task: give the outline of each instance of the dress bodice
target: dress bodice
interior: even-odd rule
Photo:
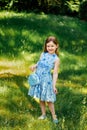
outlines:
[[[43,71],[50,72],[50,70],[54,68],[54,64],[57,57],[57,55],[55,54],[50,54],[47,52],[43,53],[42,54],[39,61],[38,60],[37,67],[37,71],[40,70],[38,71]]]

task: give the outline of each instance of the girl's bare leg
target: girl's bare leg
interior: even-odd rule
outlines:
[[[40,104],[42,115],[46,115],[46,105],[44,101],[40,101]]]
[[[52,118],[55,119],[57,119],[55,112],[54,103],[50,102],[47,102],[51,113],[52,114]]]

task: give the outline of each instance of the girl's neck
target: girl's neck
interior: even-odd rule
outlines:
[[[56,54],[55,52],[53,53],[52,53],[46,52],[51,55]]]

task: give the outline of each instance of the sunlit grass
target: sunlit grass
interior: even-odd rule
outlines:
[[[20,76],[18,75],[25,76],[26,76],[30,74],[31,73],[29,67],[36,62],[37,62],[37,57],[39,57],[36,53],[30,54],[24,51],[20,53],[20,57],[15,58],[17,57],[12,57],[6,58],[6,56],[2,56],[0,59],[0,77],[6,77],[7,74],[7,77],[16,75]],[[39,53],[38,55],[40,55]]]
[[[9,74],[13,75],[11,74],[16,75],[26,75],[26,73],[29,73],[29,68],[27,67],[26,71],[25,68],[25,62],[24,61],[20,61],[19,59],[19,61],[15,60],[12,61],[6,60],[5,59],[1,61],[0,64],[1,67],[0,68],[1,68],[0,75],[3,75],[1,77],[6,74],[11,75]]]

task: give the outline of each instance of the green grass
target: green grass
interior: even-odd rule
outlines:
[[[1,12],[0,13],[0,130],[40,130],[86,130],[87,128],[87,57],[87,27],[87,23],[76,18],[67,17],[67,16],[46,15],[43,13],[39,14],[29,13]],[[59,91],[55,105],[56,112],[58,116],[59,121],[58,125],[53,124],[52,121],[51,115],[47,106],[47,119],[43,121],[36,120],[41,113],[38,100],[33,99],[27,95],[29,87],[27,80],[27,76],[31,73],[29,70],[29,66],[36,63],[43,49],[44,41],[48,35],[53,35],[58,37],[60,45],[60,61],[61,61],[59,73],[59,78],[57,82],[57,87]]]

